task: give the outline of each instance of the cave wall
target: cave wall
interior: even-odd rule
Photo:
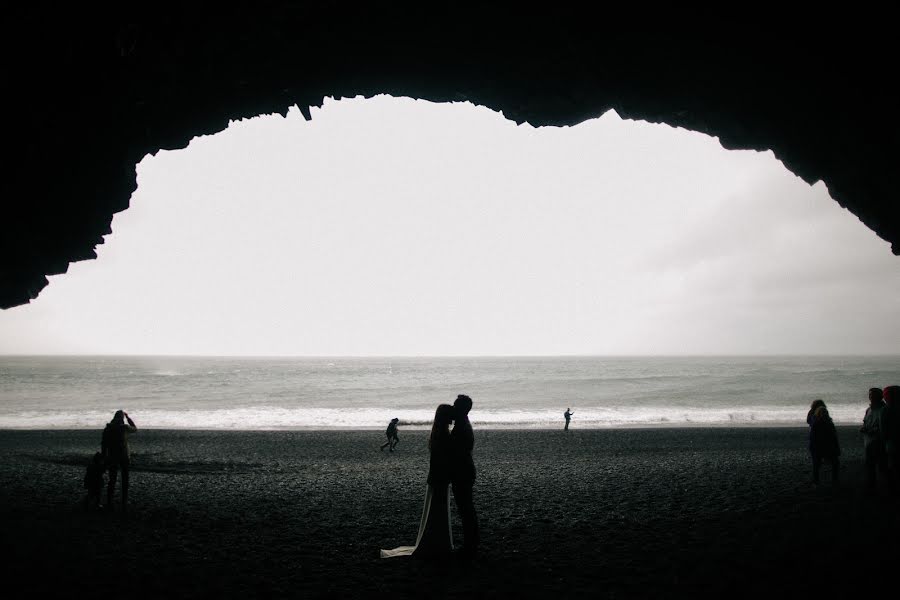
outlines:
[[[4,217],[0,225],[0,307],[7,308],[34,300],[51,275],[65,272],[70,262],[94,258],[116,212],[126,209],[136,185],[135,165],[148,153],[185,147],[193,137],[221,132],[230,120],[285,111],[296,104],[306,115],[326,97],[387,94],[439,101],[469,101],[501,112],[509,119],[538,126],[570,126],[613,109],[622,117],[669,124],[717,136],[725,148],[771,150],[792,171],[811,184],[822,179],[834,199],[854,213],[900,255],[900,211],[893,185],[899,157],[900,128],[894,115],[900,106],[895,84],[898,44],[887,14],[818,13],[791,17],[759,7],[726,18],[688,13],[664,15],[644,7],[642,14],[582,13],[554,8],[527,14],[494,3],[467,10],[450,7],[404,10],[397,5],[261,2],[238,10],[130,5],[123,9],[29,7],[11,11],[1,42],[6,87],[2,103],[7,154],[2,182]]]

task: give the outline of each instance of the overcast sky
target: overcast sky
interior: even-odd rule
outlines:
[[[237,122],[218,135],[195,139],[187,149],[147,156],[138,166],[138,188],[127,211],[117,214],[97,260],[74,263],[30,304],[0,312],[0,354],[403,355],[704,354],[900,354],[900,261],[883,241],[830,198],[823,183],[811,187],[785,169],[770,152],[725,151],[713,137],[660,125],[621,120],[614,112],[569,129],[519,126],[481,107],[380,97],[327,102],[307,123],[298,111]]]

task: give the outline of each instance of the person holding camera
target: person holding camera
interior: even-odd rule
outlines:
[[[122,477],[122,511],[126,512],[128,493],[130,458],[130,453],[128,443],[128,435],[138,431],[134,422],[124,410],[118,410],[111,421],[107,424],[103,432],[101,446],[101,451],[109,473],[109,478],[107,490],[107,509],[112,511],[115,488],[118,472],[121,471]]]

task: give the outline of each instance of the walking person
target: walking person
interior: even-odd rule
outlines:
[[[454,500],[462,522],[463,534],[463,543],[458,553],[462,558],[471,559],[475,557],[480,542],[477,516],[473,499],[473,488],[476,477],[476,471],[472,455],[474,447],[474,433],[468,416],[473,404],[471,398],[466,395],[458,395],[454,403],[454,424],[450,436],[451,457],[450,474]]]
[[[107,424],[103,432],[101,446],[101,451],[109,473],[109,478],[107,490],[107,507],[108,511],[113,511],[113,501],[118,471],[122,473],[122,511],[126,513],[127,507],[130,461],[130,454],[128,442],[128,435],[138,431],[134,422],[123,410],[118,410],[111,421]]]
[[[400,418],[393,418],[390,422],[386,429],[385,434],[387,438],[386,442],[379,447],[382,452],[387,446],[392,453],[393,451],[399,441],[397,426]]]

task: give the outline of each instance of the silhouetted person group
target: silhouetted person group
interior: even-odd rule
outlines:
[[[900,407],[896,404],[899,387],[894,385],[882,389],[873,387],[869,391],[869,400],[870,404],[865,413],[860,431],[864,441],[866,476],[867,487],[870,492],[876,489],[878,471],[887,482],[889,490],[893,493],[900,491],[900,457],[897,452],[900,448]]]
[[[900,406],[896,403],[900,386],[892,385],[883,389],[874,387],[868,390],[869,405],[864,414],[862,425],[859,430],[863,438],[867,490],[871,492],[876,490],[878,472],[892,493],[900,493]],[[838,485],[840,472],[839,458],[841,451],[836,429],[823,400],[817,399],[812,402],[807,417],[809,428],[809,448],[813,465],[813,483],[819,485],[821,465],[825,461],[832,466],[833,485]]]
[[[453,496],[463,525],[463,544],[456,554],[462,558],[471,559],[475,557],[479,544],[478,521],[473,499],[473,488],[476,477],[476,471],[472,455],[474,447],[474,435],[468,415],[472,407],[472,399],[465,395],[459,395],[453,405],[441,404],[437,408],[429,440],[429,465],[425,501],[415,545],[398,547],[390,550],[381,550],[380,557],[413,556],[420,558],[448,558],[454,551],[449,510],[449,490],[452,486]]]
[[[107,510],[112,511],[114,506],[114,495],[118,472],[122,474],[122,511],[126,512],[127,508],[130,462],[130,452],[128,442],[128,435],[137,432],[136,425],[126,412],[118,410],[111,421],[104,428],[101,441],[101,452],[96,453],[87,469],[83,486],[88,490],[85,504],[85,508],[100,507],[99,502],[100,492],[103,482],[103,472],[109,470],[109,479],[107,489]]]

